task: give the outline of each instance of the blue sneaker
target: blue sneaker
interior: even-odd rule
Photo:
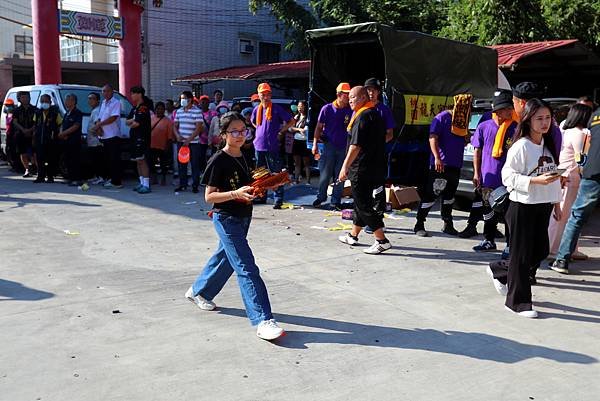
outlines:
[[[510,247],[506,246],[503,251],[501,257],[502,260],[508,260],[509,258],[509,248]]]
[[[139,184],[135,186],[132,190],[136,192],[137,192],[144,186],[141,184]]]
[[[477,245],[472,248],[476,252],[487,252],[496,251],[497,247],[495,243],[488,240],[483,240]]]
[[[150,188],[145,186],[141,186],[137,191],[140,194],[145,194],[150,193],[152,192]]]

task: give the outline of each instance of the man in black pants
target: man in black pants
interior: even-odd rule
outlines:
[[[77,186],[81,185],[80,159],[83,115],[80,110],[76,108],[77,102],[77,98],[75,94],[68,94],[65,99],[64,103],[67,110],[63,120],[61,129],[58,135],[59,143],[63,148],[67,169],[67,178],[70,186]]]
[[[56,141],[59,130],[63,120],[58,107],[51,105],[51,98],[47,93],[40,96],[40,107],[36,112],[34,119],[35,123],[35,128],[33,141],[38,169],[38,174],[34,183],[43,183],[46,178],[49,183],[53,183],[57,168],[57,156]]]
[[[102,94],[104,99],[100,107],[98,119],[94,127],[94,131],[101,139],[104,148],[104,152],[106,160],[106,169],[110,175],[110,179],[103,184],[104,188],[122,188],[121,148],[120,116],[121,110],[121,104],[119,100],[113,96],[114,92],[113,87],[107,84],[102,88]]]
[[[465,136],[453,133],[453,116],[456,111],[446,110],[435,116],[430,127],[430,136],[429,140],[431,151],[430,168],[428,182],[417,215],[417,220],[414,231],[417,236],[428,238],[429,234],[425,229],[424,223],[430,210],[438,197],[442,198],[441,216],[444,223],[443,232],[450,235],[459,235],[453,225],[452,210],[454,202],[454,197],[458,186],[463,160],[464,148],[466,144]]]
[[[363,252],[370,254],[378,254],[388,250],[392,247],[383,230],[383,214],[385,210],[385,181],[387,169],[385,154],[386,129],[381,115],[377,112],[373,103],[369,101],[368,92],[364,87],[359,86],[351,89],[349,97],[351,107],[355,112],[348,126],[350,137],[348,151],[339,175],[339,181],[343,182],[347,179],[351,180],[354,203],[354,210],[353,227],[350,233],[339,237],[341,242],[351,245],[357,245],[359,232],[367,225],[372,229],[376,242]]]

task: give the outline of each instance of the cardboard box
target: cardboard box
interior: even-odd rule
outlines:
[[[414,187],[393,186],[390,188],[386,188],[386,198],[387,202],[391,203],[393,209],[397,209],[410,208],[417,205],[421,200],[416,188]]]

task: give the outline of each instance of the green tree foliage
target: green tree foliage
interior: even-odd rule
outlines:
[[[299,4],[296,0],[249,0],[250,10],[254,12],[263,7],[270,8],[272,14],[281,21],[286,32],[288,40],[287,48],[295,50],[298,56],[305,56],[307,51],[304,39],[304,31],[318,27],[340,25],[374,21],[388,24],[402,30],[412,30],[483,45],[574,38],[595,49],[600,50],[600,0],[308,0],[308,9]]]

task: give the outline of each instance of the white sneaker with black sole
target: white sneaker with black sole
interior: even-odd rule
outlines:
[[[493,273],[490,267],[491,266],[487,266],[486,271],[488,274],[492,279],[494,286],[496,290],[500,295],[505,296],[507,295],[507,286],[503,284],[498,280],[493,277]]]
[[[194,296],[192,287],[190,287],[185,294],[185,297],[191,302],[197,305],[200,309],[208,311],[212,311],[216,308],[216,304],[214,302],[210,301],[209,301],[198,295]]]
[[[271,320],[266,320],[262,322],[258,325],[256,334],[260,338],[269,341],[274,340],[284,335],[285,331],[280,327],[279,327],[274,319],[269,319]]]
[[[384,243],[383,244],[376,241],[375,243],[365,250],[364,249],[364,253],[373,255],[382,253],[392,248],[392,246],[390,242]]]
[[[358,244],[358,240],[356,237],[352,237],[348,232],[346,235],[339,236],[338,239],[341,242],[350,245],[354,245]]]

